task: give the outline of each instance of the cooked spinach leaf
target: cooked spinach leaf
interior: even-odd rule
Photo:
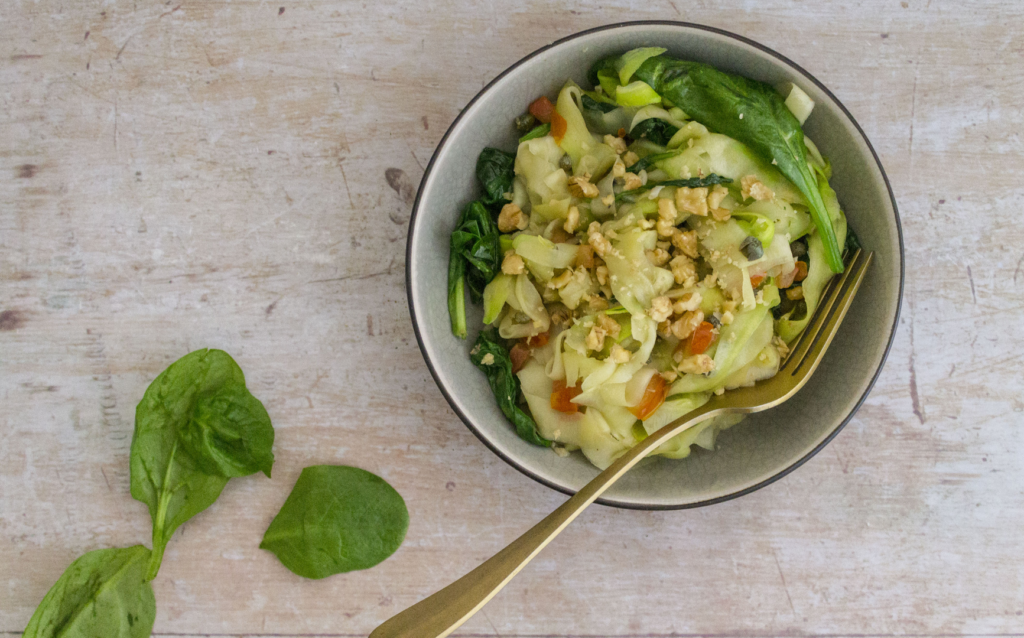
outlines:
[[[601,113],[608,113],[617,109],[619,107],[615,104],[610,102],[603,102],[595,99],[586,94],[583,94],[581,102],[584,110],[588,110],[597,111]]]
[[[848,226],[845,244],[845,250],[852,252],[862,248],[862,246],[857,236],[852,227]]]
[[[482,301],[484,288],[500,271],[502,256],[498,228],[492,215],[480,201],[475,201],[465,208],[450,238],[450,253],[448,277],[448,304],[453,333],[464,340],[467,335],[465,307],[465,290],[468,286],[471,298],[476,304]]]
[[[508,351],[498,340],[497,335],[493,329],[481,332],[470,354],[472,362],[485,373],[493,393],[502,412],[513,424],[519,437],[533,444],[550,447],[552,443],[540,436],[535,421],[517,405],[520,387],[519,378],[512,372],[512,362]]]
[[[515,155],[495,148],[488,147],[481,152],[478,158],[476,166],[476,176],[485,193],[481,200],[488,207],[500,207],[509,201],[505,197],[505,193],[511,193],[513,189]]]
[[[263,471],[269,478],[273,461],[274,430],[264,406],[246,390],[243,372],[228,354],[220,350],[203,349],[188,354],[171,365],[151,383],[137,408],[135,428],[131,448],[131,496],[148,505],[153,523],[153,551],[146,579],[151,580],[158,572],[166,545],[176,528],[211,505],[218,497],[229,479]]]
[[[642,170],[646,170],[658,162],[663,160],[672,158],[681,153],[684,149],[675,149],[662,153],[658,153],[645,156],[626,169],[627,172],[638,173]]]
[[[550,131],[551,127],[550,123],[545,123],[537,126],[518,139],[519,143],[546,136]]]
[[[616,196],[616,201],[623,201],[629,203],[636,202],[636,196],[642,193],[658,186],[666,186],[695,188],[706,187],[721,184],[727,184],[732,183],[732,179],[712,173],[706,177],[691,178],[685,179],[667,180],[655,183],[650,182],[635,189],[620,192]]]
[[[632,128],[629,134],[634,140],[645,139],[661,146],[666,146],[679,129],[667,121],[657,118],[648,118],[640,122]]]
[[[151,587],[145,579],[146,570],[150,560],[150,550],[140,545],[128,548],[104,549],[89,552],[75,559],[44,597],[25,629],[23,638],[146,638],[150,635],[156,612],[155,598]]]
[[[661,95],[683,110],[691,117],[711,129],[744,143],[763,161],[774,164],[801,192],[807,201],[813,220],[823,240],[828,264],[834,272],[842,272],[843,266],[835,232],[812,171],[808,165],[803,133],[799,123],[786,106],[781,96],[770,85],[720,71],[708,65],[659,56],[645,61],[636,72],[636,77],[650,85]]]
[[[266,531],[260,547],[274,553],[289,570],[302,577],[318,579],[339,573],[369,568],[383,561],[397,550],[404,539],[409,523],[409,516],[404,500],[385,480],[371,473],[354,467],[320,465],[305,468],[283,506]]]

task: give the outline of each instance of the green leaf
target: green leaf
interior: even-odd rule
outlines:
[[[478,158],[476,166],[476,176],[485,193],[481,200],[486,206],[499,208],[510,200],[505,199],[505,193],[511,193],[513,189],[515,155],[495,148],[488,147],[481,152]]]
[[[584,92],[581,99],[582,108],[585,110],[597,111],[603,114],[616,110],[618,107],[615,103],[602,96],[588,92]]]
[[[493,393],[502,412],[513,424],[519,437],[535,445],[550,447],[552,442],[540,436],[535,421],[517,405],[520,388],[519,378],[512,372],[512,363],[508,350],[498,342],[494,329],[481,332],[471,352],[471,361],[485,373]]]
[[[131,449],[131,496],[148,505],[153,523],[153,554],[146,580],[154,578],[159,568],[167,542],[177,527],[211,505],[218,497],[229,479],[263,471],[269,478],[273,462],[274,431],[268,415],[262,404],[247,391],[242,371],[228,354],[220,350],[203,349],[188,354],[171,365],[151,383],[136,410],[136,423]]]
[[[318,579],[344,572],[369,568],[383,561],[396,551],[405,537],[410,519],[404,500],[385,480],[371,473],[354,467],[320,465],[305,468],[286,501],[266,532],[259,547],[274,553],[290,571],[305,578]]]
[[[652,104],[661,103],[662,99],[653,87],[646,83],[641,81],[635,81],[625,86],[619,86],[615,87],[615,100],[619,105],[633,107],[640,107]]]
[[[835,231],[819,190],[817,181],[808,164],[802,129],[780,95],[769,85],[720,71],[708,65],[659,56],[645,61],[637,71],[636,76],[684,111],[695,120],[715,131],[733,138],[749,147],[762,161],[774,164],[800,191],[807,201],[812,217],[825,245],[827,262],[834,272],[842,272],[843,268]]]
[[[518,139],[519,143],[546,136],[550,131],[551,127],[550,123],[545,123],[537,126]]]
[[[492,215],[479,200],[465,208],[450,238],[450,251],[448,281],[448,304],[453,334],[460,338],[467,338],[464,291],[468,288],[472,300],[477,303],[482,302],[484,288],[500,271],[503,254],[500,247],[500,234]]]
[[[648,59],[665,53],[667,49],[659,47],[648,47],[644,48],[639,48],[628,51],[622,55],[616,63],[616,68],[618,72],[620,84],[627,85],[638,68]]]
[[[647,139],[661,146],[666,146],[679,129],[667,121],[657,118],[648,118],[638,123],[629,133],[633,139]]]
[[[732,183],[732,179],[712,173],[706,177],[690,178],[684,179],[666,180],[659,182],[650,182],[635,189],[620,192],[616,196],[616,201],[632,202],[636,201],[636,196],[657,186],[666,186],[696,188]]]
[[[150,586],[144,579],[151,552],[146,547],[139,545],[128,548],[102,549],[86,553],[71,564],[44,597],[25,629],[23,638],[146,638],[150,636],[156,613],[155,597]]]

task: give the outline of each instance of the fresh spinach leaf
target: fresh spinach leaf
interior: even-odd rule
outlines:
[[[450,238],[450,253],[448,277],[448,304],[453,334],[464,340],[467,335],[464,291],[468,287],[471,299],[478,304],[482,301],[484,288],[500,271],[502,256],[498,228],[492,215],[480,201],[474,201],[465,208]]]
[[[502,412],[513,424],[519,437],[536,445],[550,447],[552,442],[541,437],[534,419],[517,405],[520,387],[519,378],[512,372],[512,363],[508,350],[499,342],[496,333],[492,330],[481,332],[470,354],[472,362],[487,375],[489,384]]]
[[[666,186],[695,188],[706,187],[721,184],[727,184],[732,183],[732,179],[712,173],[706,177],[691,178],[683,179],[667,180],[655,183],[650,182],[635,189],[620,192],[616,196],[616,201],[623,201],[631,203],[636,201],[636,196],[657,186]]]
[[[151,587],[144,579],[151,551],[140,545],[128,548],[102,549],[86,553],[71,564],[44,597],[28,624],[22,638],[146,638],[150,635],[156,612],[155,598]]]
[[[646,139],[661,146],[666,146],[679,129],[667,121],[657,118],[648,118],[640,122],[632,128],[629,134],[634,140],[642,139]]]
[[[488,147],[481,152],[478,158],[476,166],[476,176],[485,193],[481,200],[486,206],[499,208],[510,200],[505,199],[505,193],[511,193],[513,189],[515,155],[495,148]]]
[[[318,579],[339,573],[369,568],[383,561],[396,551],[404,539],[409,523],[409,516],[404,500],[385,480],[371,473],[354,467],[321,465],[308,467],[303,470],[292,491],[264,535],[260,548],[273,552],[289,570],[302,577]]]
[[[263,471],[269,478],[273,461],[274,430],[264,406],[246,390],[243,372],[228,354],[220,350],[203,349],[188,354],[171,365],[151,383],[137,408],[135,429],[131,447],[131,496],[148,505],[153,523],[153,553],[146,577],[148,581],[156,576],[168,541],[177,527],[211,505],[218,497],[229,479]]]
[[[744,143],[763,161],[774,164],[801,192],[807,201],[812,218],[822,237],[829,266],[835,273],[842,272],[843,266],[835,232],[812,171],[808,165],[803,133],[800,124],[786,106],[781,96],[770,85],[720,71],[708,65],[659,56],[645,61],[636,72],[636,76],[653,87],[661,95],[683,110],[691,117],[711,129]]]
[[[608,113],[615,110],[620,107],[611,102],[605,102],[597,100],[586,94],[583,94],[581,102],[584,110],[596,111],[602,113]]]

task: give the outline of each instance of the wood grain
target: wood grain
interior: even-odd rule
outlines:
[[[711,1],[484,4],[446,0],[401,4],[319,1],[108,0],[102,3],[9,0],[0,9],[0,635],[19,635],[41,597],[73,558],[89,549],[148,542],[149,514],[128,492],[128,452],[135,406],[149,381],[172,361],[196,347],[222,347],[236,357],[277,426],[275,477],[232,480],[219,501],[175,535],[156,585],[158,636],[359,636],[500,549],[565,498],[520,475],[483,447],[454,416],[433,384],[415,344],[404,293],[404,241],[413,193],[434,147],[460,108],[494,75],[535,48],[577,30],[627,19],[676,19],[710,24],[754,38],[794,59],[828,85],[857,117],[883,159],[900,205],[907,248],[907,287],[901,330],[876,389],[845,432],[789,478],[739,500],[685,513],[592,509],[459,634],[466,636],[881,636],[1024,635],[1024,333],[1024,233],[1019,210],[1024,199],[1024,5],[1011,1]],[[312,583],[295,577],[256,545],[303,466],[347,462],[381,474],[405,496],[413,518],[404,547],[378,568]]]

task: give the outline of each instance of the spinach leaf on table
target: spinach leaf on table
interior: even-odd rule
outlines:
[[[150,550],[140,545],[128,548],[102,549],[86,553],[71,564],[44,597],[31,619],[22,638],[148,638],[155,620],[156,606],[153,591],[144,576],[150,560]]]
[[[823,240],[828,264],[835,273],[842,272],[843,266],[835,232],[818,187],[818,183],[808,165],[803,133],[800,124],[786,106],[781,96],[769,85],[718,70],[708,65],[658,56],[645,61],[635,75],[696,120],[713,130],[742,142],[764,161],[774,164],[799,189],[806,199],[814,222]]]
[[[366,569],[380,563],[396,551],[403,541],[409,524],[409,515],[403,499],[385,480],[371,473],[354,467],[321,465],[308,467],[303,470],[292,491],[264,535],[260,548],[273,552],[289,570],[300,576],[317,579],[344,572]]]
[[[481,152],[478,158],[476,166],[476,176],[485,193],[481,200],[486,206],[499,208],[510,200],[505,199],[505,193],[511,193],[513,189],[515,155],[495,148],[488,147]]]
[[[482,301],[484,288],[500,271],[502,256],[498,228],[492,215],[480,201],[475,201],[465,208],[450,238],[450,253],[448,277],[448,304],[453,333],[464,340],[467,335],[465,305],[465,288],[468,287],[471,298],[476,304]]]
[[[485,373],[493,393],[502,412],[513,424],[519,437],[535,445],[550,447],[553,443],[539,434],[535,421],[523,410],[517,404],[520,387],[519,379],[513,372],[512,362],[508,351],[498,340],[494,329],[481,332],[470,354],[472,362]],[[483,362],[489,356],[488,363]]]
[[[246,476],[262,470],[269,478],[273,461],[274,430],[264,406],[246,388],[243,372],[228,354],[220,350],[203,349],[188,354],[171,365],[151,383],[137,408],[135,428],[131,448],[131,495],[148,505],[153,523],[153,551],[146,577],[148,581],[156,576],[168,541],[177,527],[211,505],[218,497],[230,478]]]

